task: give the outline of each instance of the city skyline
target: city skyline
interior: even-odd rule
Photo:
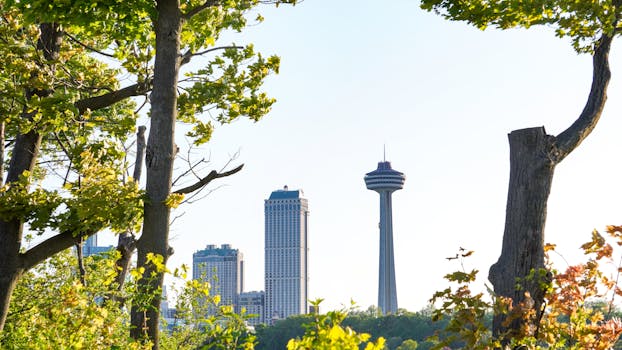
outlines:
[[[322,310],[339,309],[353,301],[363,308],[377,303],[377,256],[378,222],[377,194],[363,188],[360,175],[370,170],[370,162],[382,158],[382,145],[387,144],[387,155],[409,178],[408,189],[393,198],[395,261],[399,307],[414,311],[424,308],[433,294],[449,285],[442,277],[460,268],[455,260],[447,261],[462,247],[476,251],[465,262],[465,268],[480,270],[478,283],[483,291],[489,267],[500,257],[509,177],[508,133],[516,129],[544,126],[550,135],[563,131],[582,112],[592,75],[590,55],[576,55],[568,41],[557,38],[552,30],[536,26],[527,30],[478,30],[462,23],[450,22],[435,14],[422,11],[416,2],[401,0],[387,2],[315,0],[276,9],[263,7],[257,10],[266,20],[242,32],[222,35],[219,45],[254,43],[255,50],[281,56],[280,74],[269,77],[264,90],[277,101],[269,115],[258,122],[243,120],[215,128],[212,140],[202,148],[193,148],[190,154],[210,161],[202,175],[213,169],[220,170],[233,158],[230,169],[244,162],[244,169],[236,175],[215,181],[205,192],[209,196],[183,204],[174,211],[170,244],[176,252],[169,260],[170,269],[189,264],[198,242],[227,242],[245,252],[247,290],[263,289],[263,200],[267,192],[287,184],[292,188],[302,188],[312,201],[309,296],[324,299]],[[616,60],[622,49],[614,44],[611,54],[612,77],[607,105],[595,131],[557,168],[549,200],[545,241],[557,244],[557,249],[571,265],[583,259],[578,247],[591,238],[591,230],[618,223],[622,204],[615,200],[622,194],[619,177],[622,119],[617,116],[622,107],[621,63]],[[186,156],[183,124],[178,127],[180,154]],[[116,245],[117,238],[111,235],[100,243]],[[182,160],[177,171],[185,171]],[[558,260],[560,270],[567,264]],[[322,17],[321,27],[314,22]]]

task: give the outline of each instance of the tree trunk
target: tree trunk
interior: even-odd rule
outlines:
[[[175,155],[174,132],[177,110],[177,84],[179,68],[180,48],[181,17],[178,0],[158,0],[157,5],[158,18],[155,25],[156,37],[156,47],[151,114],[151,124],[146,153],[146,199],[144,209],[144,219],[142,235],[137,243],[138,258],[137,265],[145,268],[144,278],[138,281],[139,293],[153,293],[154,297],[146,308],[136,305],[132,306],[131,320],[133,328],[131,334],[134,338],[149,340],[153,343],[154,349],[158,349],[159,332],[159,307],[164,276],[163,272],[147,261],[147,255],[151,253],[162,256],[164,265],[171,253],[168,244],[170,209],[164,202],[171,193],[173,165]]]
[[[490,269],[489,278],[497,295],[512,298],[514,305],[527,304],[540,311],[544,295],[539,283],[545,281],[533,274],[544,268],[544,230],[546,218],[546,208],[554,171],[556,164],[550,155],[555,138],[546,134],[543,127],[512,131],[509,135],[510,153],[510,176],[506,212],[506,219],[502,250],[500,258]],[[508,330],[519,331],[522,319],[516,319],[507,328],[502,324],[507,315],[494,315],[493,328],[496,336]],[[535,324],[535,320],[529,320],[528,324]],[[522,288],[516,289],[518,283]],[[508,334],[510,338],[516,334]],[[525,297],[527,292],[531,297]]]
[[[25,269],[20,254],[24,223],[22,219],[14,219],[9,221],[0,221],[0,332],[4,327],[9,308],[11,296],[16,285]],[[42,137],[36,130],[32,130],[27,133],[17,135],[15,141],[7,171],[6,184],[9,185],[18,181],[20,176],[26,171],[30,172],[34,169],[40,148]],[[46,60],[51,61],[55,60],[58,55],[62,38],[62,33],[56,24],[44,23],[40,25],[40,36],[37,42],[37,49],[41,51]],[[42,97],[48,96],[52,91],[42,91],[31,89],[25,92],[27,100],[36,95]],[[33,116],[25,111],[22,114],[22,118],[27,119]]]
[[[130,232],[123,232],[119,234],[117,249],[120,255],[119,259],[115,262],[119,271],[116,279],[118,291],[122,290],[126,279],[127,273],[129,269],[132,255],[136,247],[136,241],[134,235]],[[133,180],[137,183],[140,181],[146,144],[145,143],[145,134],[146,126],[139,126],[137,134],[136,151],[136,158],[133,175]]]
[[[5,222],[0,220],[0,333],[5,324],[9,309],[11,296],[23,271],[20,267],[18,255],[21,243],[21,223],[18,221]]]
[[[501,256],[490,268],[489,277],[497,296],[511,298],[515,312],[510,315],[496,314],[493,320],[493,335],[501,337],[502,343],[507,344],[513,338],[520,334],[537,334],[538,326],[544,295],[544,291],[540,283],[550,280],[549,272],[544,271],[544,230],[546,218],[546,208],[555,166],[568,156],[593,130],[601,116],[606,100],[606,92],[611,76],[608,57],[612,40],[607,34],[603,34],[595,46],[593,57],[593,73],[591,89],[584,109],[572,125],[555,137],[547,134],[543,127],[516,130],[509,134],[510,152],[510,177],[506,210],[506,219]],[[514,318],[522,308],[534,309],[535,313],[523,318]]]
[[[74,247],[75,247],[77,256],[78,269],[79,273],[79,279],[82,285],[86,287],[86,271],[84,263],[83,244],[83,240],[84,239],[80,238],[78,243],[76,243]]]
[[[0,332],[3,329],[9,309],[11,295],[16,285],[24,270],[21,263],[20,256],[20,251],[23,232],[23,221],[20,219],[14,219],[9,221],[4,221],[0,220]],[[15,142],[6,180],[6,184],[10,184],[19,180],[20,175],[27,171],[33,171],[41,142],[41,136],[32,130],[29,134],[18,135]]]
[[[4,154],[5,150],[5,124],[4,122],[0,122],[0,184],[1,186],[4,182],[4,162],[5,158]]]

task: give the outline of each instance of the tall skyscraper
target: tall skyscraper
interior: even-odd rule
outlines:
[[[396,286],[394,262],[393,236],[392,221],[392,192],[403,188],[405,177],[403,173],[393,170],[389,161],[378,162],[378,168],[370,173],[367,173],[364,179],[368,189],[378,192],[380,196],[380,219],[379,228],[380,232],[379,255],[379,281],[378,306],[383,314],[390,313],[396,313],[398,308]]]
[[[83,256],[86,257],[93,255],[99,254],[110,251],[115,248],[112,246],[99,246],[98,243],[98,237],[97,239],[98,234],[97,233],[88,237],[84,243],[82,248]]]
[[[303,198],[302,190],[289,190],[286,185],[283,189],[272,192],[269,198],[265,202],[265,321],[271,323],[277,319],[282,319],[292,315],[307,313],[308,297],[308,219],[309,213],[307,199]]]
[[[219,248],[214,245],[207,245],[205,249],[198,251],[193,254],[193,279],[200,279],[210,282],[212,289],[209,294],[220,296],[220,305],[237,305],[237,297],[243,290],[244,273],[243,254],[236,249],[232,249],[229,244],[224,244]]]

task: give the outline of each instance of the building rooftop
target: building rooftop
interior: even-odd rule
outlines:
[[[287,185],[282,189],[280,189],[272,192],[268,200],[285,199],[292,199],[303,198],[301,197],[305,195],[304,194],[302,190],[289,190]]]
[[[392,175],[399,175],[403,176],[404,174],[391,168],[391,163],[387,161],[382,161],[384,162],[378,162],[378,168],[375,170],[366,174],[366,176],[383,175],[391,174]]]
[[[208,244],[205,249],[197,251],[192,256],[235,256],[240,251],[237,249],[232,249],[230,244],[222,244],[220,248],[216,247],[216,245]]]

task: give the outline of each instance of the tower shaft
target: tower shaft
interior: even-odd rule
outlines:
[[[397,312],[397,298],[396,283],[394,263],[393,235],[392,224],[392,202],[391,191],[379,191],[380,197],[380,222],[379,226],[380,230],[379,255],[379,276],[378,299],[378,306],[383,314],[389,313],[393,314]]]
[[[378,307],[383,314],[392,313],[396,313],[398,308],[397,299],[396,280],[394,262],[392,206],[392,193],[403,188],[405,177],[403,173],[391,169],[390,162],[385,161],[378,163],[378,168],[370,173],[367,173],[364,179],[368,189],[379,193],[380,197],[379,248],[379,266]]]

